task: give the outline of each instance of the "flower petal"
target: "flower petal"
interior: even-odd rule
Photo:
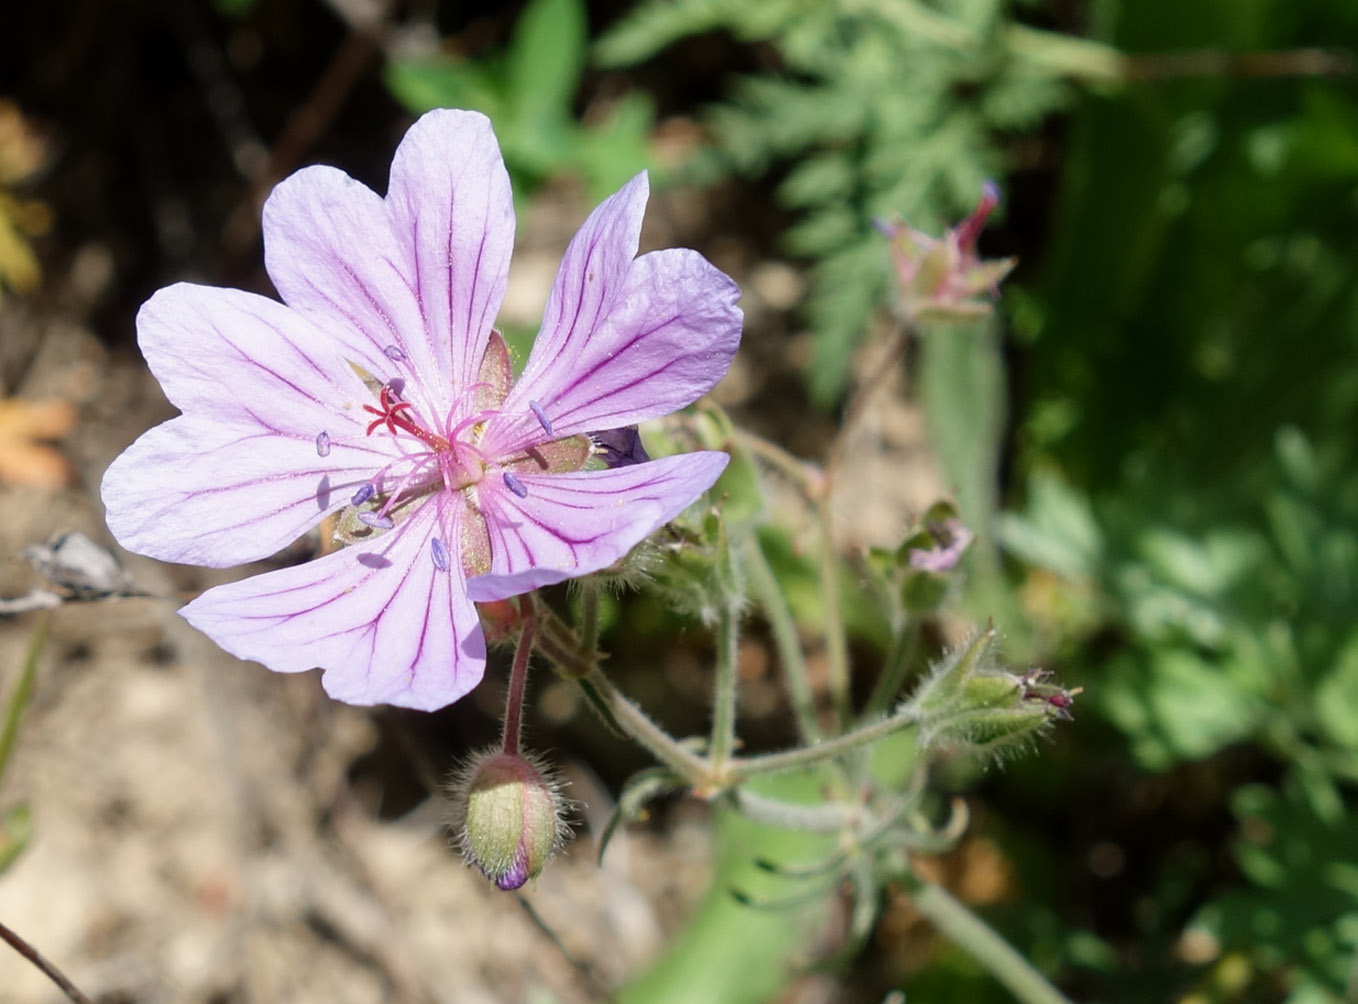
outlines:
[[[422,116],[409,130],[394,155],[386,205],[393,234],[408,264],[422,320],[419,345],[408,343],[412,367],[426,383],[435,382],[448,405],[474,383],[489,334],[503,298],[514,239],[515,220],[508,176],[489,119],[477,112],[437,110]]]
[[[265,557],[286,546],[330,512],[339,509],[378,466],[366,453],[337,441],[325,459],[319,457],[314,443],[279,437],[262,428],[243,432],[235,427],[181,416],[148,431],[110,465],[100,486],[109,528],[121,545],[131,551],[168,561],[221,568]]]
[[[406,371],[385,349],[394,346],[411,359],[427,354],[423,322],[414,285],[412,264],[395,238],[382,197],[336,168],[317,166],[300,170],[277,185],[263,207],[263,227],[266,268],[284,302],[322,327],[347,359],[364,367],[380,384]],[[418,401],[437,406],[440,415],[447,409],[447,400]]]
[[[527,493],[523,498],[489,478],[479,488],[479,501],[490,535],[492,554],[491,572],[468,580],[469,595],[478,602],[501,599],[602,569],[621,559],[635,545],[684,510],[715,482],[730,458],[724,453],[707,451],[674,456],[623,468],[562,474],[516,475]]]
[[[372,397],[329,334],[296,312],[271,299],[242,291],[182,283],[159,290],[143,306],[137,315],[138,343],[149,366],[172,405],[199,419],[309,441],[325,430],[334,440],[357,429],[360,436],[369,417],[360,407]]]
[[[485,640],[456,561],[441,571],[432,559],[432,537],[445,534],[441,503],[431,503],[399,528],[367,545],[348,548],[308,563],[210,589],[179,612],[190,623],[237,657],[256,661],[279,673],[324,668],[323,687],[335,699],[358,705],[388,704],[425,710],[443,708],[471,690],[484,674]]]
[[[644,173],[598,207],[577,234],[566,252],[545,312],[543,325],[521,378],[502,406],[509,417],[488,429],[486,449],[502,456],[542,438],[538,408],[548,418],[556,436],[625,426],[675,411],[697,399],[724,375],[738,346],[742,322],[737,285],[695,251],[674,248],[634,258],[647,191]]]
[[[366,437],[362,405],[371,395],[319,329],[287,307],[266,298],[237,291],[181,284],[158,291],[138,314],[138,335],[144,356],[168,397],[185,415],[148,432],[111,465],[101,486],[111,530],[125,548],[165,560],[219,566],[260,558],[279,549],[340,504],[348,492],[399,455],[403,447],[390,437]]]

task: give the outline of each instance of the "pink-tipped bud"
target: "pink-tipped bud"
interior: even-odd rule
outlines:
[[[959,321],[984,315],[991,310],[991,302],[998,294],[998,284],[1015,265],[1014,259],[981,260],[976,250],[977,242],[987,220],[1000,201],[999,191],[993,182],[985,182],[974,212],[937,239],[903,224],[884,222],[874,224],[891,242],[903,312],[915,323]]]
[[[521,755],[502,752],[495,749],[475,754],[455,775],[448,790],[451,800],[451,826],[465,859],[503,890],[515,890],[540,873],[547,861],[561,845],[570,828],[565,818],[567,807],[554,777],[546,769]]]

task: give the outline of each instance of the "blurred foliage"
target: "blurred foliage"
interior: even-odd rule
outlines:
[[[1242,826],[1235,851],[1239,866],[1254,886],[1224,895],[1201,910],[1190,929],[1205,933],[1227,951],[1247,956],[1260,978],[1271,976],[1288,985],[1291,1002],[1337,1000],[1336,991],[1355,977],[1354,963],[1358,958],[1358,863],[1353,854],[1358,845],[1358,818],[1323,819],[1299,792],[1254,785],[1236,791],[1232,807]]]
[[[889,295],[882,237],[870,225],[874,217],[902,216],[919,229],[937,231],[972,207],[983,181],[1005,167],[997,134],[1032,129],[1066,101],[1069,76],[1108,78],[1116,74],[1116,55],[1102,46],[1018,25],[1004,0],[942,0],[934,5],[910,0],[766,0],[651,0],[638,6],[599,42],[597,53],[606,65],[634,64],[681,37],[724,29],[741,41],[766,43],[776,54],[776,68],[732,82],[729,99],[709,112],[717,149],[709,169],[778,178],[777,199],[799,216],[786,238],[787,249],[814,262],[807,310],[817,345],[807,376],[813,395],[824,404],[834,400],[847,384],[849,355]]]
[[[650,99],[633,91],[615,103],[599,123],[580,124],[573,109],[587,55],[587,27],[584,0],[534,0],[523,10],[505,52],[471,60],[443,54],[393,59],[385,69],[385,80],[392,93],[415,115],[439,107],[475,109],[491,117],[517,195],[521,197],[552,176],[563,174],[581,177],[595,202],[609,195],[650,163],[646,140],[654,118]]]
[[[1196,921],[1222,951],[1199,992],[1202,1000],[1334,1001],[1355,978],[1354,786],[1358,781],[1358,556],[1358,283],[1358,123],[1352,55],[1329,57],[1314,46],[1336,38],[1358,38],[1358,6],[1334,0],[1214,0],[1188,6],[1168,0],[1106,0],[1094,6],[1094,35],[1126,52],[1137,83],[1116,94],[1087,97],[1073,118],[1051,241],[1035,282],[1012,297],[1018,337],[1026,343],[1019,445],[1027,503],[1001,525],[1009,552],[1033,567],[1022,593],[1039,626],[1090,690],[1091,705],[1124,734],[1140,767],[1159,772],[1248,743],[1265,749],[1283,769],[1283,790],[1247,786],[1232,799],[1242,829],[1237,859],[1247,885],[1213,898]],[[1271,52],[1270,72],[1259,74],[1229,54]],[[1182,49],[1172,74],[1157,78],[1167,61],[1138,53]]]
[[[47,232],[51,225],[51,211],[44,203],[19,197],[14,190],[38,172],[46,160],[46,145],[13,101],[0,99],[0,295],[5,287],[21,293],[35,289],[41,278],[41,269],[29,241]]]

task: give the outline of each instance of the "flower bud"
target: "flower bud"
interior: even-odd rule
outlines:
[[[993,660],[994,630],[988,629],[948,656],[921,684],[909,702],[920,722],[923,746],[963,746],[985,755],[1000,755],[1023,746],[1058,719],[1070,719],[1073,702],[1078,690],[1068,690],[1048,681],[1049,673],[1035,669],[1020,675],[1005,670]]]
[[[476,754],[455,773],[448,790],[452,802],[450,826],[467,863],[474,865],[503,891],[516,889],[537,876],[570,830],[565,818],[567,807],[556,778],[545,767],[523,756],[500,751],[498,747]]]
[[[1014,259],[982,261],[976,253],[976,244],[988,216],[999,203],[999,192],[993,183],[987,182],[973,213],[939,238],[933,238],[902,223],[879,221],[876,226],[890,241],[904,313],[915,323],[958,321],[981,316],[991,311],[989,299],[996,295],[998,284],[1015,264]]]

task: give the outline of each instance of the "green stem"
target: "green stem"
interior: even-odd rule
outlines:
[[[832,518],[828,494],[816,502],[821,541],[820,579],[825,621],[825,638],[828,682],[839,731],[846,729],[852,719],[852,711],[846,630],[841,606],[836,555],[833,542]]]
[[[726,785],[735,785],[757,775],[804,768],[845,754],[899,730],[917,725],[917,719],[912,710],[906,710],[815,745],[771,754],[732,760],[725,771],[722,780]]]
[[[735,726],[738,684],[737,670],[740,615],[734,602],[722,603],[718,627],[717,642],[714,705],[710,746],[709,751],[713,771],[719,774],[730,759],[735,746]]]
[[[618,690],[596,666],[584,679],[595,691],[614,721],[628,736],[648,750],[656,759],[670,768],[701,796],[713,792],[712,772],[708,761],[693,752],[667,733],[629,699]]]
[[[886,712],[902,689],[907,674],[917,652],[920,638],[920,618],[908,615],[909,619],[897,635],[869,699],[864,710],[864,718],[871,718]]]
[[[941,886],[907,875],[905,883],[915,906],[942,934],[965,951],[1024,1004],[1072,1004],[1049,981],[995,931]]]
[[[597,652],[599,636],[599,588],[593,585],[587,585],[580,591],[580,609],[579,646],[582,653],[591,657]]]
[[[0,732],[0,779],[2,779],[16,741],[23,712],[26,707],[36,679],[38,659],[47,637],[49,622],[49,616],[43,615],[38,621],[28,643],[19,677],[9,702],[3,728]]]
[[[810,683],[809,674],[796,623],[784,593],[779,585],[756,532],[752,531],[745,535],[742,548],[754,596],[768,621],[778,654],[792,707],[802,740],[809,744],[817,742],[823,737],[816,718],[815,698]]]

